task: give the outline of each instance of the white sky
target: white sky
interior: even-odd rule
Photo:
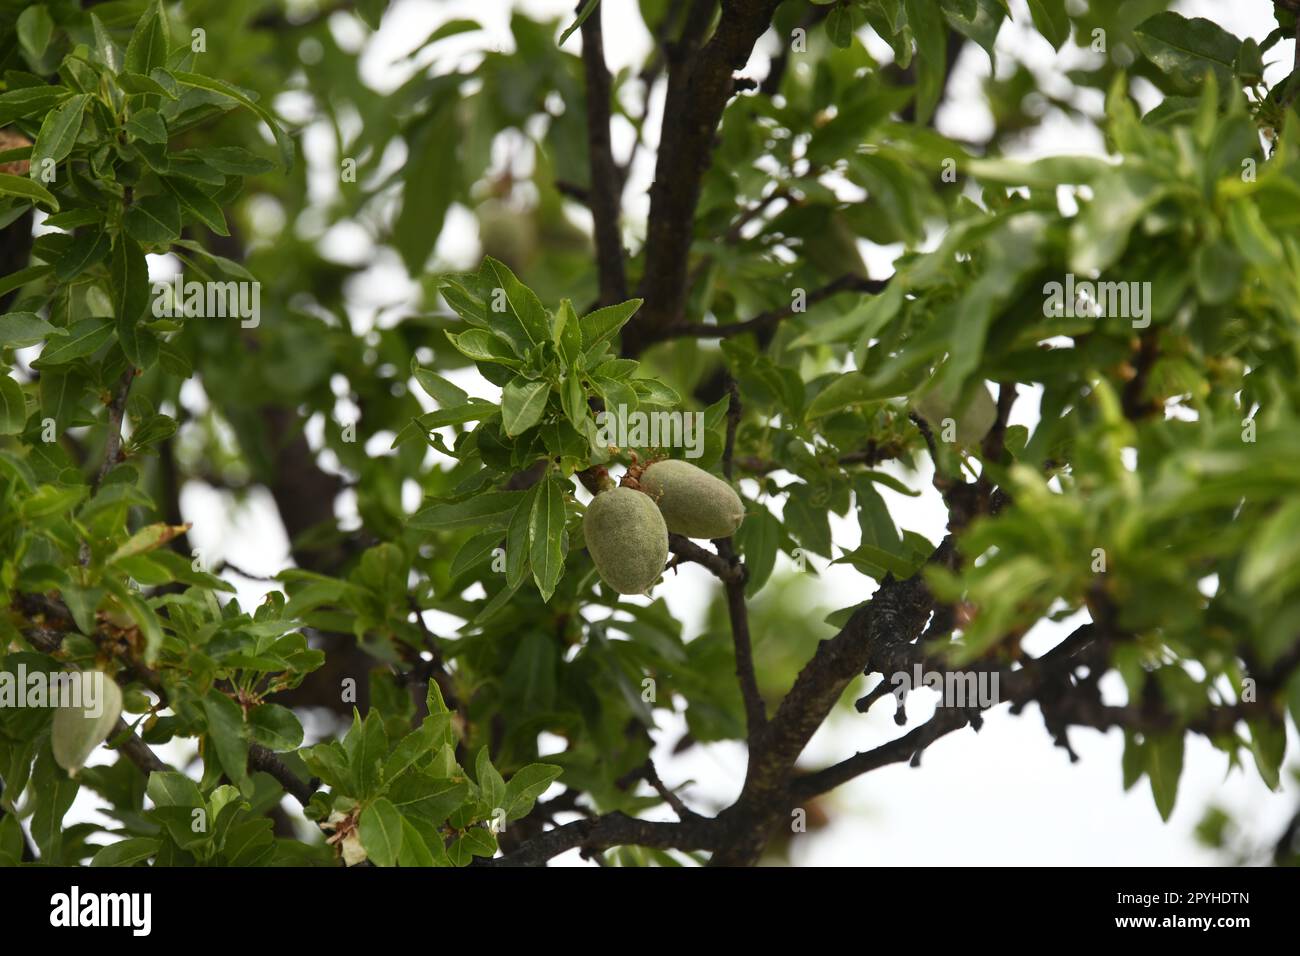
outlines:
[[[921,864],[1198,865],[1216,861],[1193,840],[1192,831],[1211,800],[1232,811],[1259,843],[1275,838],[1300,798],[1294,781],[1283,794],[1270,794],[1253,769],[1226,774],[1227,760],[1200,737],[1190,738],[1176,809],[1169,824],[1161,824],[1145,779],[1126,795],[1121,788],[1122,734],[1075,729],[1070,738],[1082,761],[1073,765],[1047,734],[1035,706],[1012,718],[1004,705],[990,711],[979,736],[968,729],[947,736],[927,750],[920,770],[901,765],[878,770],[839,789],[830,798],[834,821],[828,829],[798,838],[793,853],[797,863],[835,865]],[[511,6],[568,18],[573,0],[398,0],[362,57],[362,75],[379,90],[392,89],[408,75],[399,61],[439,23],[457,17],[476,17],[487,29],[492,41],[510,49],[508,22]],[[181,501],[195,544],[254,573],[273,574],[289,563],[287,542],[268,495],[259,492],[237,509],[224,493],[191,483]],[[668,785],[694,781],[684,795],[687,803],[704,810],[731,801],[744,778],[745,756],[740,744],[700,746],[677,758],[666,751],[682,735],[681,721],[664,725],[655,762]],[[393,256],[377,256],[366,229],[357,226],[332,229],[321,247],[336,259],[373,263],[355,291],[354,321],[363,326],[374,320],[377,306],[398,304],[416,291]],[[867,716],[837,717],[817,734],[801,762],[811,769],[883,743],[925,720],[927,690],[909,697],[910,724],[903,731],[892,724],[892,703],[884,700]],[[978,84],[989,68],[987,56],[971,47],[959,62],[950,89],[954,100],[937,118],[941,132],[975,141],[988,134],[990,120]],[[1021,59],[1054,89],[1069,89],[1052,47],[1029,29],[1025,0],[1012,0],[1016,22],[1005,25],[998,42],[999,60]],[[604,0],[606,52],[612,71],[639,63],[650,45],[632,0]],[[1271,3],[1261,0],[1230,4],[1184,0],[1183,13],[1210,17],[1238,35],[1263,39],[1272,28]],[[1054,115],[1023,148],[1024,156],[1100,151],[1102,140],[1095,128]],[[898,524],[939,540],[945,518],[925,475],[908,481],[926,492],[916,500],[883,491]],[[697,566],[686,566],[671,585],[657,589],[687,624],[689,634],[697,633],[713,580]],[[473,217],[455,209],[436,253],[459,267],[475,264],[479,253]],[[848,567],[822,568],[825,559],[816,559],[826,609],[857,603],[871,583]],[[312,166],[312,195],[328,196],[338,182],[331,138],[309,128],[302,155]],[[654,159],[644,150],[628,185],[625,229],[634,241],[642,232]],[[872,274],[886,275],[897,250],[862,245]],[[438,47],[439,63],[451,62],[483,40],[472,34]],[[331,23],[339,40],[354,46],[365,37],[346,17],[336,16]],[[234,577],[246,608],[260,600],[264,586]],[[497,391],[470,372],[457,379],[474,393],[496,398]],[[856,543],[856,522],[838,521],[835,541],[847,548]],[[769,36],[746,72],[761,77],[774,40]],[[1012,421],[1033,426],[1033,396],[1022,400]],[[1271,59],[1289,67],[1293,46],[1286,40],[1273,49]],[[615,126],[615,151],[622,158],[630,143],[630,130]],[[1036,635],[1044,647],[1067,632],[1058,626]],[[293,119],[293,98],[284,97],[276,106]],[[81,801],[68,820],[84,817],[91,801]],[[1292,733],[1289,757],[1294,764],[1297,736]],[[574,852],[557,862],[581,863]],[[579,50],[579,34],[567,42]]]

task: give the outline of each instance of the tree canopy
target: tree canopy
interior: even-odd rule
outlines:
[[[1276,789],[1300,692],[1300,69],[1274,60],[1296,33],[1296,3],[1264,3],[1277,27],[1261,42],[1153,0],[639,0],[646,56],[612,72],[606,52],[627,43],[597,0],[553,18],[512,8],[505,47],[469,18],[408,39],[381,84],[372,68],[386,3],[0,2],[0,677],[0,862],[118,865],[540,865],[571,849],[605,863],[749,865],[785,853],[826,793],[980,721],[989,707],[1031,708],[1070,756],[1072,734],[1121,730],[1125,787],[1146,779],[1162,817],[1174,808],[1187,737],[1198,734]],[[292,551],[259,605],[241,604],[234,584],[255,577],[194,545],[209,514],[182,513],[185,488],[273,501]],[[688,806],[672,762],[650,758],[668,725],[685,727],[675,749],[740,740],[749,762],[729,807]],[[903,730],[817,766],[800,757],[830,714],[891,705]],[[969,142],[939,131],[958,60],[979,59],[990,134]],[[1096,125],[1106,154],[1016,158],[1051,116]],[[1047,86],[995,43],[1009,30],[1027,30],[1069,68],[1070,89]],[[855,572],[861,594],[824,620],[808,618],[810,575],[834,565]],[[62,674],[112,685],[94,719],[31,694]],[[995,692],[940,704],[928,720],[910,718],[898,676]],[[942,537],[907,528],[890,502],[932,487],[947,514]],[[666,597],[692,579],[711,596],[701,627],[688,627]],[[583,519],[619,479],[632,495],[606,524]],[[651,555],[646,593],[620,594],[609,580]],[[710,475],[673,486],[659,460],[679,459]],[[1279,864],[1300,854],[1295,823],[1275,849]],[[1059,624],[1062,636],[1040,654],[1025,639]],[[64,820],[87,791],[102,815]]]

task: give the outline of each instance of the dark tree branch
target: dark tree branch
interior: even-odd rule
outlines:
[[[734,652],[736,676],[741,690],[746,713],[747,739],[752,750],[767,723],[766,707],[757,682],[746,599],[747,574],[743,565],[739,563],[731,539],[727,538],[716,542],[720,556],[740,572],[724,581],[724,585]],[[738,389],[734,380],[728,378],[728,391],[730,398],[727,414],[727,424],[722,463],[723,472],[729,481],[733,478],[733,463],[736,435],[743,412]]]
[[[651,204],[645,251],[645,266],[641,289],[646,301],[637,320],[624,329],[623,350],[631,358],[662,337],[668,327],[683,320],[690,255],[702,177],[707,169],[717,126],[734,91],[733,73],[743,68],[760,36],[766,31],[779,0],[724,0],[719,24],[705,46],[698,48],[704,26],[704,11],[712,16],[713,2],[694,4],[683,41],[670,51],[668,84],[654,183],[650,191]]]
[[[537,866],[566,851],[577,848],[587,851],[601,850],[624,845],[635,845],[662,849],[701,850],[715,849],[723,831],[717,819],[703,818],[674,822],[646,821],[615,812],[600,817],[572,822],[547,831],[527,841],[510,854],[486,861],[482,865],[492,867]]]
[[[669,550],[678,557],[678,562],[685,561],[700,564],[725,583],[743,577],[743,567],[734,564],[715,553],[678,534],[669,533]]]
[[[593,218],[601,307],[628,299],[624,264],[624,254],[619,224],[623,181],[621,173],[613,158],[610,137],[611,80],[605,60],[602,31],[602,7],[598,5],[582,24],[582,55],[586,84],[586,113],[590,175],[591,184],[587,200]],[[585,4],[579,2],[579,12]]]
[[[1146,397],[1146,392],[1152,371],[1159,357],[1159,345],[1156,331],[1152,329],[1147,331],[1140,337],[1138,348],[1132,364],[1133,373],[1124,386],[1121,397],[1122,409],[1127,418],[1135,422],[1150,417],[1158,412],[1161,407],[1159,402]]]

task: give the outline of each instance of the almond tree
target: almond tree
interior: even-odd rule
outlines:
[[[641,0],[651,50],[638,68],[611,73],[606,54],[623,41],[596,0],[555,22],[514,10],[506,50],[471,20],[447,21],[399,61],[400,86],[378,91],[363,57],[386,4],[365,0],[285,15],[279,6],[4,2],[0,19],[0,674],[101,673],[121,690],[121,717],[91,720],[0,697],[0,860],[131,865],[334,863],[417,866],[542,864],[568,850],[614,863],[747,865],[784,852],[827,792],[980,723],[988,707],[1033,708],[1059,747],[1090,731],[1123,733],[1125,786],[1147,777],[1162,816],[1173,810],[1187,736],[1201,735],[1278,787],[1290,716],[1300,716],[1300,153],[1296,72],[1266,67],[1296,34],[1295,3],[1273,3],[1277,28],[1260,43],[1150,2],[1035,0],[1015,22],[1005,0]],[[602,413],[703,424],[695,465],[740,494],[743,520],[733,535],[710,541],[663,530],[669,564],[644,597],[616,593],[592,560],[583,515],[616,482],[654,501],[641,524],[596,532],[630,563],[653,547],[669,492],[652,490],[647,461],[685,457],[684,441],[606,440]],[[290,541],[292,563],[272,569],[256,607],[231,596],[258,575],[196,545],[213,513],[181,514],[181,490],[202,484],[236,504],[269,496]],[[993,61],[1001,30],[1054,49],[1073,84],[1065,95],[1015,62],[983,82],[992,133],[961,143],[937,130],[958,58]],[[730,806],[697,803],[672,760],[651,761],[655,741],[684,748],[740,740],[749,759]],[[838,761],[815,767],[800,756],[831,714],[894,706],[900,735],[855,734]],[[1101,130],[1107,155],[1009,159],[1046,117],[1064,115]],[[834,562],[860,574],[860,599],[820,620],[808,617],[810,575]],[[939,541],[902,526],[888,501],[932,486],[948,515]],[[909,716],[899,676],[998,690]],[[687,634],[665,598],[689,576],[708,581],[713,603],[701,634]],[[469,272],[438,240],[460,235],[471,211],[483,251]],[[92,790],[111,826],[67,816],[81,787]],[[1025,650],[1032,627],[1069,621],[1049,651]],[[866,269],[862,249],[898,249],[889,275]],[[1276,846],[1277,862],[1295,861],[1295,824]],[[334,721],[303,739],[305,707]]]

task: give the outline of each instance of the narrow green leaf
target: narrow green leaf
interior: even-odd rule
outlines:
[[[292,169],[294,158],[294,144],[271,113],[251,99],[247,92],[223,81],[193,73],[176,71],[171,74],[180,84],[220,94],[233,100],[253,112],[269,127],[276,141],[279,151],[282,169],[287,173]]]
[[[564,565],[564,533],[566,514],[564,490],[560,482],[553,477],[549,477],[540,483],[533,504],[529,528],[531,564],[535,580],[544,600],[549,601],[563,573]]]
[[[48,209],[57,211],[60,207],[57,200],[47,189],[30,179],[6,173],[0,173],[0,195],[9,195],[44,204]],[[48,271],[53,267],[46,266],[33,268],[42,268]]]
[[[72,150],[81,128],[85,108],[90,99],[89,94],[79,94],[73,96],[46,116],[38,133],[32,152],[29,175],[34,178],[46,176],[46,171],[64,159]]]

